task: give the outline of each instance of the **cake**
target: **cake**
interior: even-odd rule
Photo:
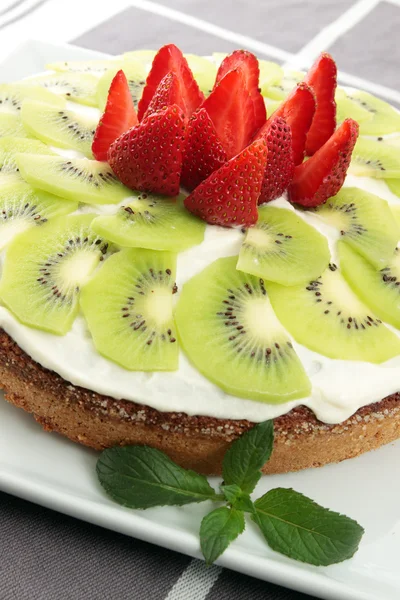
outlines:
[[[134,52],[108,60],[48,64],[48,72],[17,83],[0,85],[0,248],[3,254],[0,287],[0,384],[8,401],[32,414],[44,428],[96,449],[142,443],[163,450],[177,463],[205,474],[219,474],[223,455],[231,442],[258,422],[274,418],[275,446],[264,472],[279,473],[341,461],[399,438],[400,306],[399,218],[400,196],[400,116],[394,108],[365,92],[337,88],[335,61],[323,53],[307,74],[287,70],[242,51],[206,58],[183,54],[172,44],[155,53]]]

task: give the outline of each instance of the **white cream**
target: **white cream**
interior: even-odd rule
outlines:
[[[312,390],[310,397],[275,405],[247,400],[228,395],[198,372],[181,351],[178,370],[174,372],[157,372],[149,373],[128,371],[98,354],[93,344],[82,317],[78,316],[69,334],[60,337],[21,325],[5,308],[0,307],[0,326],[16,341],[19,346],[41,365],[56,372],[71,383],[117,399],[124,399],[148,405],[158,410],[182,412],[192,415],[205,415],[219,418],[244,419],[257,422],[284,414],[299,404],[308,406],[322,422],[339,423],[351,416],[358,408],[376,401],[400,389],[400,356],[380,365],[363,362],[334,360],[313,352],[293,341],[294,346],[311,380]],[[179,292],[186,281],[219,257],[237,255],[244,235],[238,230],[207,226],[205,239],[201,245],[192,248],[178,255],[177,281]],[[385,183],[368,179],[349,176],[345,185],[357,186],[378,194],[392,203],[400,204],[400,200],[390,192]],[[314,215],[295,211],[327,237],[333,253],[338,232]],[[273,204],[292,210],[296,210],[283,197]],[[116,207],[101,207],[101,211],[114,211]],[[88,207],[97,211],[98,207]]]

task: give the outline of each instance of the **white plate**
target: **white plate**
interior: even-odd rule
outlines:
[[[356,519],[366,530],[360,549],[353,559],[327,568],[317,568],[292,561],[268,549],[253,524],[249,522],[246,532],[228,549],[218,563],[232,569],[329,600],[398,600],[400,596],[400,571],[398,565],[400,553],[400,529],[399,512],[400,480],[398,476],[400,460],[400,441],[377,451],[340,464],[293,474],[264,477],[257,488],[256,495],[261,495],[273,487],[291,487],[309,496],[319,503]],[[175,508],[152,509],[147,511],[132,511],[122,508],[108,500],[97,482],[95,474],[96,453],[72,443],[55,434],[44,433],[30,416],[0,400],[0,489],[56,510],[125,534],[145,540],[196,557],[200,558],[198,535],[200,520],[209,508],[206,504]],[[6,64],[0,66],[0,81],[26,76],[43,70],[46,62],[61,60],[99,58],[102,54],[67,45],[57,46],[36,42],[27,42],[9,57]]]

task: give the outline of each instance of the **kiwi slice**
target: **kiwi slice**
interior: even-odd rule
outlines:
[[[386,179],[385,181],[389,188],[392,193],[399,197],[400,197],[400,179]]]
[[[0,112],[0,138],[7,136],[16,136],[20,138],[25,137],[27,138],[32,137],[26,130],[19,115],[5,112]]]
[[[23,324],[63,336],[71,327],[79,307],[79,295],[81,287],[107,253],[108,243],[91,231],[90,224],[94,215],[86,214],[58,217],[50,222],[22,233],[8,246],[0,286],[0,298],[3,303]]]
[[[0,84],[0,113],[10,113],[19,115],[21,110],[22,104],[24,100],[29,99],[48,103],[57,106],[62,106],[64,103],[62,99],[56,95],[40,86],[14,83],[16,84]]]
[[[395,221],[398,227],[399,235],[399,239],[400,237],[400,204],[394,204],[390,205],[389,206],[389,207],[395,219]],[[400,186],[400,180],[399,182],[399,188]]]
[[[137,50],[135,51],[128,51],[123,54],[123,59],[129,62],[133,60],[141,63],[145,69],[147,75],[150,70],[153,61],[157,51],[151,50]]]
[[[259,208],[259,215],[258,222],[252,227],[248,229],[240,251],[237,266],[239,270],[285,285],[296,285],[307,281],[320,275],[329,264],[330,256],[328,244],[325,237],[318,233],[316,229],[309,225],[293,211],[275,207],[265,206]]]
[[[354,291],[364,303],[372,309],[379,318],[400,329],[400,251],[396,249],[392,259],[388,266],[380,270],[374,267],[360,255],[347,245],[342,242],[338,243],[338,252],[341,270],[347,282]]]
[[[110,86],[115,75],[121,68],[126,76],[129,88],[135,108],[136,110],[146,82],[146,71],[143,65],[139,61],[129,60],[131,61],[126,60],[123,64],[108,70],[103,75],[98,81],[96,95],[98,106],[100,110],[104,110],[107,99]]]
[[[87,284],[82,291],[80,303],[96,348],[100,354],[130,370],[151,371],[172,371],[178,368],[179,349],[173,319],[173,294],[176,290],[175,282],[176,258],[174,254],[141,249],[126,249],[112,256]]]
[[[43,191],[34,189],[23,181],[11,185],[7,185],[0,187],[0,251],[19,233],[34,226],[41,226],[50,219],[57,216],[67,214],[76,210],[78,206],[78,202],[65,200]]]
[[[70,72],[60,72],[62,73],[48,74],[31,78],[26,81],[36,85],[41,86],[57,95],[64,97],[66,99],[90,106],[97,106],[96,91],[98,79],[95,75]]]
[[[371,118],[367,120],[359,120],[359,131],[361,135],[382,135],[396,132],[400,132],[400,113],[393,108],[390,104],[364,91],[355,91],[350,94],[347,94],[347,98],[357,106],[369,112]],[[346,116],[353,116],[352,112]]]
[[[357,176],[361,176],[377,178],[396,178],[400,177],[400,150],[393,145],[383,143],[380,141],[363,137],[359,137],[355,145],[350,166],[350,172]]]
[[[338,126],[347,118],[351,118],[355,120],[360,124],[364,122],[372,119],[372,113],[362,106],[362,104],[356,101],[346,93],[344,89],[338,87],[335,94],[336,108],[336,119]]]
[[[267,95],[269,87],[279,85],[284,77],[284,73],[282,67],[278,64],[274,62],[270,61],[262,60],[258,60],[260,72],[259,81],[259,86],[261,90],[262,95]]]
[[[115,215],[99,216],[92,222],[92,228],[100,235],[104,235],[111,241],[126,247],[137,247],[160,250],[179,252],[202,242],[204,238],[205,228],[205,223],[195,217],[184,208],[182,198],[175,199],[146,193],[132,192],[133,199],[119,208]]]
[[[98,121],[98,117],[84,115],[66,108],[56,107],[42,103],[28,100],[24,102],[21,113],[22,121],[26,129],[35,136],[44,142],[50,144],[64,148],[76,150],[89,157],[93,157],[91,147]]]
[[[311,388],[309,380],[288,336],[274,314],[262,279],[236,270],[237,256],[218,259],[184,285],[177,307],[175,317],[181,344],[189,359],[202,374],[228,393],[241,397],[268,403],[280,403],[296,398],[307,396]]]
[[[67,199],[76,200],[90,204],[115,204],[130,196],[132,192],[120,183],[107,163],[85,159],[69,159],[59,156],[52,157],[29,154],[17,154],[16,161],[23,178],[34,187],[53,193]]]
[[[188,62],[190,68],[198,84],[201,91],[207,96],[209,95],[214,86],[217,72],[216,64],[210,60],[204,57],[192,54],[186,54],[184,55]]]
[[[331,225],[338,229],[343,239],[377,268],[384,268],[390,261],[399,238],[397,228],[387,202],[381,198],[358,188],[342,188],[338,194],[316,209],[316,214]]]
[[[400,353],[400,339],[386,327],[362,301],[354,293],[335,264],[331,263],[321,276],[304,285],[288,287],[273,283],[266,285],[274,309],[279,319],[296,341],[314,351],[334,359],[364,361],[374,363],[381,363]]]
[[[46,69],[58,72],[66,72],[86,74],[97,76],[101,76],[105,71],[118,65],[121,61],[113,60],[109,60],[97,59],[99,60],[75,61],[66,61],[50,63],[46,65]]]
[[[18,153],[22,153],[26,152],[34,154],[54,155],[54,152],[47,146],[38,140],[24,138],[8,137],[0,138],[0,184],[18,181],[22,181],[22,177],[20,176],[18,167],[15,160],[15,155]]]
[[[303,72],[291,70],[285,70],[283,76],[279,82],[265,86],[262,90],[263,95],[273,100],[281,101],[285,99],[289,94],[293,90],[297,83],[303,80],[305,75]]]
[[[264,97],[264,101],[266,106],[267,112],[268,117],[272,116],[273,113],[281,106],[282,102],[283,101],[277,100],[273,100],[265,96]]]

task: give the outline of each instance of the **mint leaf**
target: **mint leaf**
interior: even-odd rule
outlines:
[[[233,443],[226,453],[223,462],[223,476],[225,484],[237,484],[245,493],[249,494],[253,491],[261,476],[260,470],[270,457],[273,446],[273,421],[266,421],[256,425]]]
[[[254,506],[248,494],[243,493],[239,486],[235,484],[230,485],[222,485],[221,490],[227,502],[228,502],[235,508],[242,511],[247,512],[254,513]]]
[[[251,517],[260,528],[267,542],[272,549],[296,560],[319,566],[324,566],[340,562],[352,557],[357,550],[364,530],[357,522],[343,515],[324,508],[305,496],[291,489],[277,488],[270,491],[255,502],[255,514]]]
[[[131,508],[144,509],[156,506],[173,505],[181,505],[209,500],[220,500],[224,498],[216,494],[205,477],[190,470],[186,470],[178,466],[162,452],[146,446],[126,446],[124,447],[116,447],[103,451],[97,463],[97,473],[100,483],[108,494],[118,503]]]
[[[201,523],[200,532],[200,546],[207,565],[211,565],[226,549],[232,541],[236,539],[245,529],[244,513],[233,508],[222,507],[214,510],[204,517]]]

